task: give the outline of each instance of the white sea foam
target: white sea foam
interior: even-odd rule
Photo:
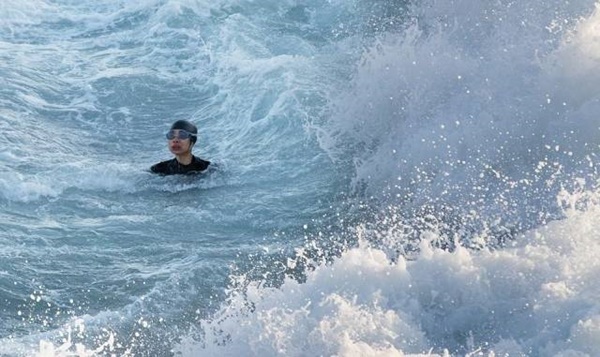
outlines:
[[[60,194],[61,190],[52,186],[43,180],[36,178],[25,178],[20,174],[13,172],[7,172],[6,174],[0,175],[0,193],[4,199],[11,201],[22,202],[26,202],[38,200],[42,197],[54,197]]]
[[[315,355],[370,356],[468,355],[505,356],[592,356],[599,350],[600,316],[599,290],[600,264],[595,257],[600,252],[600,230],[595,223],[600,218],[599,191],[574,195],[564,194],[560,200],[570,203],[564,219],[525,233],[508,248],[494,251],[471,251],[460,247],[453,252],[430,248],[428,241],[424,241],[420,255],[415,260],[407,261],[401,257],[393,262],[383,251],[371,248],[365,243],[344,253],[330,265],[323,265],[310,272],[304,284],[288,278],[280,288],[266,288],[252,282],[242,294],[234,294],[214,317],[201,323],[200,343],[191,336],[176,349],[184,356],[311,356]],[[582,210],[571,207],[585,201],[587,206]],[[435,239],[435,232],[425,232],[424,237]]]
[[[22,202],[29,202],[38,200],[42,198],[49,198],[56,197],[69,188],[87,191],[122,192],[129,193],[140,190],[139,182],[143,177],[143,169],[140,168],[137,172],[132,172],[129,164],[108,164],[103,167],[84,167],[85,163],[72,163],[50,170],[46,174],[30,175],[25,175],[12,171],[0,175],[0,196],[9,201]]]

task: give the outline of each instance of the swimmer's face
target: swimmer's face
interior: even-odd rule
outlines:
[[[168,131],[167,135],[169,150],[175,155],[180,155],[190,153],[193,146],[191,140],[190,133],[184,130],[175,129]]]

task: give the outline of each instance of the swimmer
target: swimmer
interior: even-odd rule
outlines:
[[[193,174],[205,172],[211,163],[192,154],[192,150],[197,140],[197,129],[195,125],[185,120],[177,120],[171,127],[166,136],[168,140],[168,146],[171,153],[175,155],[175,158],[161,162],[151,166],[150,170],[154,173],[163,175],[184,174]]]

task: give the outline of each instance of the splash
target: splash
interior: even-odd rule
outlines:
[[[197,334],[191,334],[176,350],[183,356],[214,355],[284,356],[327,355],[351,356],[518,355],[552,356],[567,355],[593,355],[600,347],[596,337],[599,332],[597,290],[600,265],[595,258],[600,249],[600,231],[595,223],[600,216],[599,192],[562,193],[566,218],[525,233],[510,246],[501,250],[470,250],[460,247],[452,252],[431,247],[431,242],[438,238],[433,230],[425,233],[419,256],[415,260],[392,259],[382,250],[373,248],[366,241],[344,253],[331,264],[319,266],[309,273],[305,283],[288,278],[280,288],[266,288],[255,282],[249,284],[246,290],[233,295],[213,318],[203,321]]]
[[[450,8],[437,2],[419,7],[403,32],[385,32],[365,51],[349,89],[333,99],[334,113],[321,141],[324,148],[339,165],[355,172],[352,182],[355,192],[404,208],[404,215],[421,215],[424,207],[432,207],[429,213],[443,211],[452,218],[473,216],[465,229],[477,229],[478,216],[489,222],[497,220],[517,230],[529,229],[560,216],[553,201],[561,187],[583,177],[593,182],[597,172],[600,123],[597,116],[599,98],[597,48],[598,11],[590,1],[591,11],[564,4],[527,3],[508,6],[475,4],[469,1],[455,1]]]

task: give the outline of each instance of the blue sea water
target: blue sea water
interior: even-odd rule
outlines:
[[[600,356],[600,195],[598,165],[600,132],[600,4],[594,1],[486,1],[138,0],[31,0],[0,2],[0,356]],[[194,154],[214,162],[216,169],[204,175],[161,177],[147,172],[150,165],[170,157],[164,136],[173,120],[188,119],[200,128]]]

